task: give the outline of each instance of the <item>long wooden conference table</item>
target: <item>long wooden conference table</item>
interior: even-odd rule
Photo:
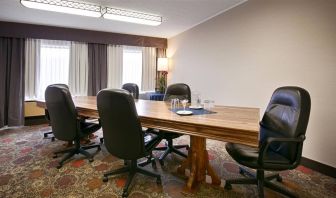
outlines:
[[[254,108],[240,107],[216,106],[210,110],[217,113],[210,114],[183,116],[178,115],[170,110],[170,104],[162,101],[140,100],[135,100],[135,102],[139,118],[143,127],[153,128],[163,130],[173,131],[181,134],[190,135],[190,148],[188,151],[188,158],[176,169],[179,173],[184,175],[186,167],[190,169],[190,174],[185,189],[191,191],[198,187],[199,184],[205,181],[207,173],[211,178],[212,184],[216,185],[220,185],[221,181],[211,166],[209,162],[208,154],[206,148],[206,138],[227,142],[239,143],[252,146],[258,146],[259,130],[259,108]],[[80,116],[85,116],[99,118],[95,96],[81,96],[72,98]],[[45,101],[37,101],[37,105],[46,109]]]

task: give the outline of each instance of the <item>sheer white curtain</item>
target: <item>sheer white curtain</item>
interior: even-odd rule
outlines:
[[[148,47],[143,47],[142,52],[142,81],[141,90],[144,91],[151,91],[155,90],[155,86],[156,70],[156,48]]]
[[[121,88],[123,81],[123,46],[115,45],[108,45],[107,52],[107,87],[110,88]]]
[[[38,98],[44,98],[44,93],[47,86],[51,84],[59,83],[68,84],[69,76],[69,65],[70,45],[70,41],[42,40],[41,42],[40,61],[40,82],[38,90]]]
[[[25,100],[35,99],[37,97],[38,93],[39,82],[40,72],[40,40],[36,39],[26,39],[25,46]]]
[[[73,95],[86,96],[88,92],[88,44],[84,43],[76,42],[71,42],[70,53],[69,77],[69,82],[68,82],[70,90],[72,94]]]
[[[141,90],[142,78],[142,48],[140,47],[124,46],[123,53],[123,75],[122,84],[129,83],[136,83]]]

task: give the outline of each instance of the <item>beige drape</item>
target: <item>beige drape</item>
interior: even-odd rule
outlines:
[[[122,84],[123,70],[123,46],[115,45],[109,45],[107,49],[107,87],[110,88],[121,88]]]
[[[84,43],[76,42],[71,42],[70,53],[69,77],[69,87],[72,94],[72,95],[83,96],[87,96],[88,94],[88,44]]]
[[[25,44],[25,100],[35,99],[36,98],[38,94],[39,80],[40,60],[40,47],[41,43],[40,40],[36,39],[26,39]]]
[[[156,48],[148,47],[143,47],[142,64],[142,86],[141,90],[144,91],[151,91],[155,90],[156,69]]]

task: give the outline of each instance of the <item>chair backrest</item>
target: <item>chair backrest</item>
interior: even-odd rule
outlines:
[[[133,95],[134,99],[138,99],[139,97],[139,89],[137,85],[138,84],[132,83],[127,83],[123,85],[122,84],[122,89],[124,89],[131,93]]]
[[[97,96],[97,103],[99,115],[103,131],[104,142],[107,149],[111,154],[119,158],[128,160],[137,159],[143,157],[145,152],[144,143],[144,137],[140,121],[138,117],[133,97],[128,91],[121,89],[106,89],[100,91]]]
[[[272,137],[295,138],[301,135],[305,135],[309,119],[311,103],[310,97],[309,93],[305,90],[299,87],[280,87],[274,91],[273,95],[267,107],[264,115],[260,124],[260,140],[261,142],[265,140],[265,138]],[[270,149],[275,152],[285,157],[292,162],[299,160],[297,157],[301,158],[302,150],[302,144],[296,143],[284,143],[279,142],[271,144]]]
[[[168,100],[176,98],[181,99],[188,99],[189,102],[191,102],[191,93],[190,88],[187,84],[181,83],[175,83],[177,84],[172,84],[167,87],[163,100],[166,101],[170,101]]]
[[[53,84],[53,86],[56,86],[63,87],[69,90],[69,89],[68,85],[64,84]],[[48,121],[50,121],[50,118],[49,113],[47,109],[45,109],[45,116]]]
[[[77,118],[77,112],[71,96],[70,92],[68,88],[64,86],[60,86],[56,84],[57,85],[49,85],[45,92],[45,98],[46,104],[50,118],[50,121],[52,128],[53,133],[56,138],[60,140],[69,141],[74,140],[77,135],[78,137],[77,131],[78,127]]]

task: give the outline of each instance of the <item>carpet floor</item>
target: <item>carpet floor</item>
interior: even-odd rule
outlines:
[[[25,197],[29,198],[42,197],[66,197],[70,198],[93,197],[121,197],[123,186],[127,178],[127,174],[110,177],[107,183],[102,182],[102,176],[104,172],[123,166],[123,161],[109,154],[104,147],[98,153],[95,148],[88,152],[95,154],[94,162],[90,163],[79,155],[66,162],[61,169],[55,168],[59,159],[52,158],[53,152],[64,148],[64,142],[57,140],[53,142],[43,138],[43,133],[51,128],[45,125],[34,126],[0,130],[0,198],[6,198]],[[233,185],[233,189],[228,191],[222,188],[226,178],[232,178],[243,177],[239,174],[238,166],[225,151],[225,143],[208,139],[207,144],[211,164],[222,180],[221,186],[213,186],[206,183],[201,185],[197,192],[188,194],[182,192],[186,180],[186,176],[177,175],[176,169],[183,159],[175,154],[168,155],[165,161],[165,166],[161,166],[157,161],[157,169],[153,169],[150,164],[144,168],[162,174],[162,185],[156,185],[156,179],[137,174],[130,187],[130,197],[134,198],[151,197],[205,197],[257,197],[257,190],[255,185]],[[304,197],[336,197],[336,180],[300,165],[297,169],[280,173],[283,178],[282,185]],[[265,197],[284,197],[279,194],[265,188]],[[175,140],[175,143],[189,143],[188,135]],[[161,153],[155,151],[154,155],[158,157]],[[98,130],[97,135],[101,136],[102,132]],[[98,138],[93,141],[99,142]]]

